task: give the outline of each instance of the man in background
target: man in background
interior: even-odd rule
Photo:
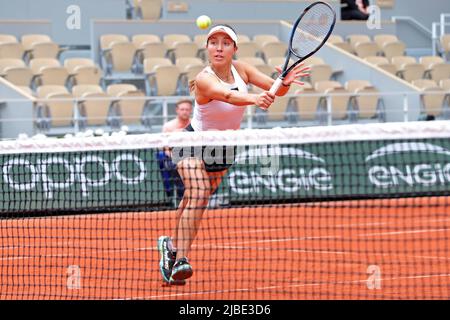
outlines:
[[[368,20],[369,16],[368,10],[369,4],[370,6],[369,0],[341,0],[341,20]]]
[[[182,199],[184,192],[184,185],[182,180],[177,171],[176,166],[172,161],[170,148],[166,148],[162,151],[159,151],[157,155],[158,161],[162,176],[166,193],[169,199],[176,195],[177,203]],[[164,124],[162,131],[164,133],[183,131],[190,123],[193,106],[192,101],[185,99],[177,102],[176,107],[176,118]]]
[[[177,102],[176,107],[176,118],[164,124],[162,131],[163,133],[181,131],[185,128],[190,124],[191,116],[193,107],[192,104],[192,100],[181,100]]]

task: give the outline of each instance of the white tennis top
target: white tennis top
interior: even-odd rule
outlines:
[[[195,103],[193,117],[191,121],[191,125],[195,131],[222,130],[235,130],[239,129],[246,107],[242,106],[237,106],[224,102],[216,100],[213,100],[205,104],[198,104],[196,100]],[[205,68],[206,72],[210,73],[216,76],[222,84],[231,90],[237,90],[244,93],[248,93],[247,85],[232,64],[231,69],[235,82],[231,84],[225,82],[220,79],[209,66]]]

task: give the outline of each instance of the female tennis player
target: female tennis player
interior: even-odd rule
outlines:
[[[228,130],[239,130],[246,106],[256,105],[264,109],[269,108],[276,98],[268,91],[274,82],[272,78],[260,72],[254,67],[244,62],[233,60],[234,55],[238,50],[236,33],[229,25],[219,25],[214,27],[209,31],[206,46],[210,63],[203,71],[199,73],[190,88],[195,91],[195,107],[191,124],[186,127],[185,131]],[[177,221],[174,240],[167,236],[161,236],[158,240],[158,249],[161,255],[160,264],[160,269],[164,282],[171,284],[184,284],[186,279],[192,276],[193,270],[187,258],[190,248],[199,228],[202,216],[207,206],[210,197],[218,187],[227,170],[233,164],[226,156],[215,161],[190,153],[182,158],[177,164],[177,169],[185,186],[185,193],[177,211]],[[276,95],[281,97],[287,93],[291,83],[304,84],[296,79],[302,76],[306,76],[308,68],[299,65],[287,75]],[[247,84],[252,84],[266,91],[259,94],[248,93]],[[223,155],[227,152],[224,146]],[[276,69],[281,73],[281,68]]]

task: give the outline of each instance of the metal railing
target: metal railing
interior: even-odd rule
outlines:
[[[444,13],[440,15],[440,22],[434,22],[432,25],[432,45],[433,55],[439,55],[441,52],[442,47],[441,49],[440,41],[441,37],[445,34],[446,27],[450,27],[450,13]]]

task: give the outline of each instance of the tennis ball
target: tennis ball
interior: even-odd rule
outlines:
[[[210,18],[211,17],[209,17],[205,15],[202,15],[198,17],[196,21],[197,26],[201,29],[206,29],[210,26],[212,22]]]

